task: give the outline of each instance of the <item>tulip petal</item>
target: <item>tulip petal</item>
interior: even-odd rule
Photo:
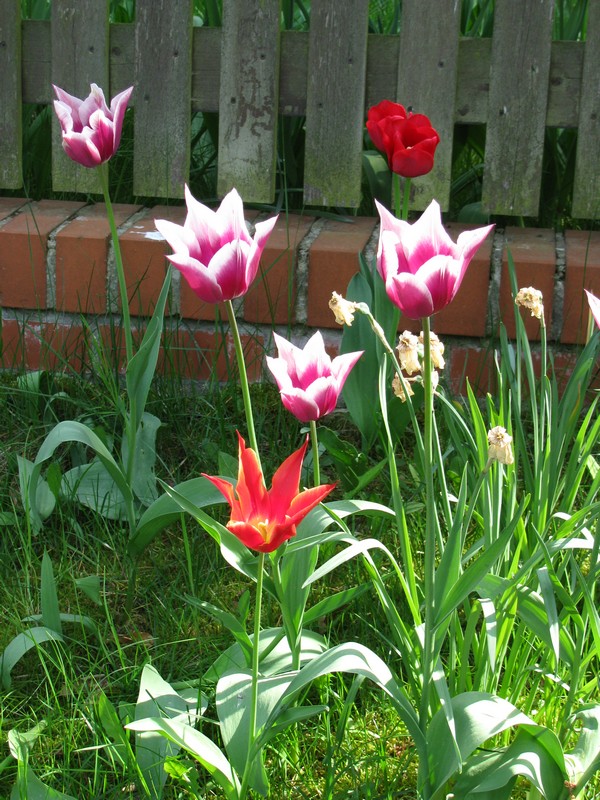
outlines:
[[[600,299],[586,289],[586,293],[590,309],[593,317],[595,321],[598,328],[600,328]]]
[[[337,484],[330,484],[328,485],[322,485],[304,490],[294,498],[289,508],[289,517],[297,524],[335,488]]]
[[[457,242],[457,249],[460,254],[460,257],[466,261],[467,265],[470,261],[477,250],[495,226],[493,224],[480,228],[462,232],[459,236]]]
[[[283,520],[287,514],[294,497],[298,494],[302,465],[308,445],[308,435],[301,447],[285,459],[274,474],[270,493],[271,511],[274,519]]]
[[[63,136],[63,147],[67,155],[73,160],[85,167],[95,167],[102,163],[101,155],[93,141],[85,134],[72,132]]]
[[[167,256],[168,260],[180,271],[187,281],[193,292],[203,301],[209,303],[219,303],[223,298],[221,288],[206,266],[194,259],[176,253],[171,255]]]
[[[337,385],[338,393],[341,392],[348,375],[358,360],[363,355],[364,351],[357,351],[339,355],[333,359],[331,369]]]
[[[208,265],[208,271],[213,275],[216,282],[220,287],[222,294],[222,300],[232,300],[244,294],[249,287],[246,281],[246,267],[249,245],[240,239],[227,243],[213,256]]]
[[[280,394],[282,402],[285,408],[297,418],[301,422],[305,423],[318,420],[321,415],[321,408],[314,399],[309,396],[307,390],[299,389],[293,387],[287,390],[280,390]]]
[[[428,287],[417,277],[408,272],[404,272],[390,278],[386,282],[386,291],[392,302],[398,306],[404,315],[412,319],[419,319],[430,316],[434,313],[433,301]]]
[[[251,448],[247,447],[243,439],[238,432],[239,452],[239,470],[236,491],[239,504],[240,519],[249,520],[260,519],[269,520],[269,500],[257,454]]]

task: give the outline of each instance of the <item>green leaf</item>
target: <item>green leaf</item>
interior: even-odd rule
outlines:
[[[28,767],[23,778],[19,774],[19,778],[11,793],[11,800],[20,800],[25,797],[29,800],[77,800],[72,796],[54,789],[45,784],[41,781],[30,767]]]
[[[231,632],[241,648],[245,656],[247,665],[250,665],[252,654],[252,641],[241,621],[231,613],[217,607],[205,601],[201,601],[194,597],[186,595],[186,600],[189,604],[199,608],[218,622]]]
[[[51,559],[46,551],[44,552],[41,569],[41,615],[43,626],[52,630],[61,636],[62,630],[58,598]]]
[[[125,728],[139,732],[160,732],[180,748],[194,756],[209,773],[215,781],[223,790],[227,800],[238,800],[240,787],[239,781],[225,755],[214,742],[202,733],[186,723],[178,720],[171,720],[159,718],[150,718],[129,723]]]
[[[131,555],[138,557],[160,532],[170,525],[178,521],[184,509],[175,497],[185,498],[189,505],[198,508],[224,503],[225,499],[219,490],[206,478],[200,477],[186,481],[175,486],[170,493],[162,495],[144,512],[139,520],[133,536],[128,543],[128,549]]]
[[[162,423],[157,417],[145,411],[141,418],[135,437],[135,467],[132,478],[132,489],[138,500],[146,507],[151,505],[158,498],[158,492],[155,472],[156,454],[156,438],[158,430]],[[122,439],[122,460],[124,464],[128,464],[129,454],[129,442],[126,436]]]
[[[132,529],[136,526],[133,516],[133,497],[125,476],[110,452],[98,436],[87,426],[77,421],[69,420],[58,423],[47,436],[41,446],[35,461],[30,480],[30,501],[32,505],[31,512],[35,522],[41,522],[40,511],[31,499],[37,498],[37,487],[40,481],[41,470],[44,462],[52,456],[57,448],[63,444],[74,442],[78,442],[92,449],[115,483],[125,502],[128,520]]]
[[[101,596],[101,587],[100,576],[96,575],[88,575],[74,580],[77,589],[83,591],[85,595],[97,605],[101,605],[102,601]]]
[[[137,432],[143,417],[148,394],[154,375],[158,358],[163,322],[164,311],[171,281],[171,268],[169,267],[151,319],[147,327],[140,347],[128,363],[126,373],[126,383],[130,406],[130,418],[127,423]]]
[[[13,668],[24,655],[30,650],[37,647],[41,644],[48,641],[57,642],[62,642],[64,638],[53,630],[43,627],[33,627],[17,635],[7,646],[4,651],[0,660],[1,668],[2,685],[5,689],[9,689],[11,685],[11,673]]]
[[[35,509],[35,519],[38,525],[51,514],[55,507],[56,499],[46,481],[40,479],[37,486],[32,487],[31,482],[32,475],[34,471],[34,463],[17,454],[17,460],[19,475],[19,482],[22,502],[25,510]],[[30,490],[35,489],[35,495],[30,496]]]
[[[90,463],[74,467],[63,474],[61,485],[61,493],[67,497],[76,498],[78,502],[96,512],[106,519],[116,520],[125,518],[127,510],[126,503],[116,482],[99,459],[93,459]]]
[[[10,752],[13,758],[19,761],[26,762],[29,754],[35,742],[47,726],[47,722],[43,720],[33,727],[25,731],[20,731],[16,729],[11,729],[8,733],[7,739]]]
[[[135,709],[135,719],[140,720],[150,717],[164,717],[194,724],[196,717],[196,709],[189,704],[163,679],[152,665],[147,664],[142,672],[138,697]],[[152,796],[160,798],[167,776],[163,768],[166,758],[176,755],[178,748],[157,731],[136,731],[135,738],[136,759]]]

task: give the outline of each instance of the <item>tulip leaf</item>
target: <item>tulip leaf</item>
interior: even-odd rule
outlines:
[[[138,732],[158,732],[182,749],[196,758],[208,772],[223,791],[227,800],[238,800],[240,788],[239,781],[224,753],[220,749],[212,740],[192,726],[183,721],[154,717],[134,721],[124,726],[128,729]]]
[[[64,496],[76,498],[78,502],[96,512],[106,519],[116,520],[125,518],[127,510],[124,498],[116,482],[99,459],[94,459],[88,463],[74,467],[63,474],[61,485],[61,492]]]
[[[17,782],[11,792],[10,800],[20,800],[25,797],[29,800],[77,800],[72,796],[54,789],[41,781],[34,772],[28,765],[25,771],[20,770]]]
[[[63,638],[60,634],[49,628],[40,626],[30,628],[14,637],[4,650],[0,659],[1,671],[2,685],[5,689],[9,689],[11,685],[11,673],[13,668],[24,655],[30,650],[37,647],[41,644],[48,641],[57,642],[62,642]]]
[[[132,476],[132,489],[137,499],[145,506],[150,506],[158,497],[157,485],[155,472],[156,454],[156,438],[158,430],[162,423],[157,417],[145,411],[141,417],[135,439],[135,457],[134,462],[135,466]],[[129,443],[127,437],[123,437],[122,444],[122,462],[127,465],[129,456]]]
[[[43,626],[51,630],[55,631],[58,635],[62,635],[62,628],[60,611],[52,563],[47,551],[44,551],[41,568],[41,589],[40,593],[41,615]]]
[[[147,508],[139,520],[133,536],[128,543],[128,549],[131,555],[140,555],[144,550],[162,530],[178,521],[183,511],[181,504],[175,499],[175,495],[166,493],[162,495]],[[181,498],[185,498],[188,503],[197,508],[201,508],[226,502],[223,495],[210,481],[203,477],[199,477],[181,483],[173,487],[172,492]]]
[[[54,509],[56,501],[56,497],[51,490],[49,485],[44,479],[39,479],[35,491],[35,498],[31,498],[29,492],[33,490],[31,480],[34,469],[34,463],[22,456],[17,455],[17,460],[21,497],[24,507],[31,510],[35,520],[37,521],[36,528],[51,514]]]
[[[164,311],[171,283],[171,268],[169,267],[151,319],[147,327],[140,347],[128,363],[126,373],[126,382],[130,408],[130,417],[127,421],[127,426],[133,427],[137,434],[144,412],[148,394],[154,375],[158,358],[163,322]]]

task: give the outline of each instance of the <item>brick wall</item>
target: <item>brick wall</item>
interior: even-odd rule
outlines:
[[[100,336],[121,364],[124,356],[119,327],[119,302],[109,228],[103,206],[74,202],[50,201],[32,202],[0,197],[0,306],[2,310],[1,368],[87,370],[93,362],[92,335]],[[568,370],[584,337],[588,315],[583,287],[600,295],[600,232],[567,231],[563,236],[547,229],[497,228],[475,255],[455,301],[433,319],[433,329],[445,340],[448,366],[445,374],[454,392],[463,390],[465,376],[482,391],[491,389],[494,336],[501,318],[511,336],[514,332],[514,316],[508,277],[507,246],[515,262],[519,286],[535,286],[543,291],[547,326],[557,368]],[[358,252],[372,259],[377,245],[377,219],[356,217],[350,222],[293,214],[280,217],[265,249],[259,276],[238,308],[251,379],[259,379],[263,373],[263,350],[272,351],[270,336],[273,326],[300,343],[316,328],[321,329],[333,353],[342,334],[327,306],[332,290],[345,294],[348,282],[358,268]],[[163,372],[176,371],[189,378],[206,379],[214,369],[224,380],[233,361],[233,344],[214,319],[227,317],[223,310],[199,301],[175,270],[172,293],[166,310],[164,344],[158,369]],[[159,294],[165,272],[168,246],[154,227],[154,218],[167,218],[182,224],[186,212],[184,207],[120,205],[115,210],[130,297],[134,333],[143,331],[145,318]],[[525,318],[532,342],[540,337],[537,320]],[[451,222],[447,227],[454,240],[464,227]],[[248,211],[247,219],[257,219],[258,212]],[[407,321],[406,327],[414,330],[417,324]]]

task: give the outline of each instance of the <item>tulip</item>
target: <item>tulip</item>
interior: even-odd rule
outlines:
[[[600,299],[593,294],[585,289],[590,309],[595,321],[598,328],[600,328]]]
[[[494,226],[490,225],[461,233],[455,244],[441,225],[441,216],[439,204],[434,200],[416,222],[412,224],[395,218],[381,204],[377,204],[381,220],[381,225],[377,257],[377,268],[384,281],[388,297],[408,318],[415,319],[427,317],[440,311],[453,300],[460,286],[470,260]]]
[[[413,178],[429,173],[433,167],[435,150],[440,140],[428,117],[422,114],[414,114],[407,112],[403,105],[385,100],[369,109],[366,126],[374,146],[386,155],[389,167],[395,173],[406,178]]]
[[[239,472],[236,486],[225,479],[213,476],[204,475],[223,495],[231,507],[231,516],[226,527],[247,547],[262,553],[271,552],[296,534],[296,527],[313,508],[318,505],[336,485],[322,485],[299,492],[301,468],[308,444],[308,436],[302,446],[284,461],[274,474],[271,489],[267,491],[256,452],[247,446],[238,432],[239,448]]]
[[[185,224],[181,226],[166,220],[156,220],[154,224],[175,252],[167,258],[182,273],[197,296],[208,304],[231,300],[244,295],[255,278],[266,241],[276,222],[277,217],[255,224],[255,238],[250,237],[245,222],[242,200],[236,190],[232,189],[225,197],[216,212],[194,199],[186,185],[185,194],[187,213]]]
[[[309,340],[302,350],[275,333],[273,334],[278,351],[278,358],[267,357],[267,364],[279,388],[283,404],[291,413],[304,423],[317,420],[333,411],[337,405],[338,399],[349,372],[360,357],[363,351],[344,354],[331,359],[325,349],[323,338],[320,332],[316,332]]]
[[[108,109],[103,92],[96,84],[91,84],[90,96],[83,100],[72,96],[57,86],[52,85],[58,99],[54,101],[54,106],[62,131],[62,144],[67,155],[74,161],[86,167],[96,167],[110,159],[119,147],[124,116],[133,87],[128,88],[114,97]]]

